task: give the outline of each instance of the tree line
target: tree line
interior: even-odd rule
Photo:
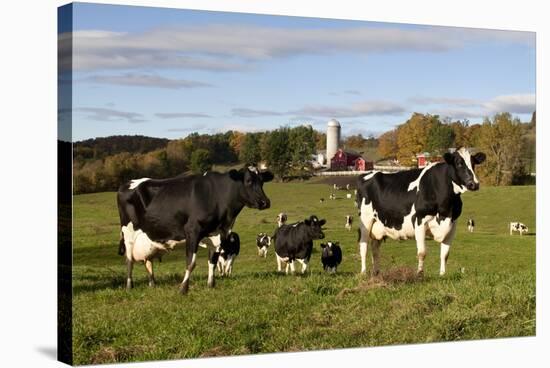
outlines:
[[[451,121],[442,119],[437,115],[414,113],[406,122],[383,134],[378,139],[378,153],[385,158],[396,159],[402,166],[416,166],[416,154],[426,152],[436,156],[441,155],[450,148],[466,147],[485,152],[487,156],[486,162],[475,170],[486,185],[502,185],[521,184],[531,181],[530,175],[535,169],[536,154],[535,150],[536,136],[536,113],[533,113],[531,121],[527,123],[523,123],[517,118],[506,112],[496,114],[492,117],[486,117],[481,124],[472,124],[467,120]]]

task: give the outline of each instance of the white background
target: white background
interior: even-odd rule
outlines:
[[[1,6],[0,37],[0,87],[2,92],[0,106],[0,194],[0,365],[4,367],[55,367],[63,365],[55,361],[56,347],[56,126],[57,95],[56,88],[57,6],[67,3],[54,0],[30,1],[3,1]],[[377,366],[468,367],[489,366],[494,367],[549,366],[549,275],[548,226],[544,228],[544,209],[548,207],[548,167],[543,151],[548,132],[546,125],[549,96],[548,67],[550,63],[550,30],[545,1],[524,0],[515,2],[471,0],[449,1],[404,0],[375,2],[338,0],[323,3],[319,1],[256,0],[150,1],[95,1],[99,3],[137,4],[171,7],[319,17],[537,31],[537,118],[538,122],[537,249],[537,337],[341,350],[301,353],[268,354],[253,356],[133,364],[142,367],[229,367],[345,366]]]

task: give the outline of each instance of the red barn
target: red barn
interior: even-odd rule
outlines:
[[[424,152],[416,155],[418,168],[423,168],[429,164],[432,163],[439,162],[443,160],[441,156],[436,155],[432,155],[428,152]]]
[[[373,168],[373,162],[367,161],[360,155],[356,153],[346,152],[342,149],[338,149],[335,155],[330,161],[330,168],[333,170],[337,170],[342,171],[351,170],[362,171],[369,170]]]

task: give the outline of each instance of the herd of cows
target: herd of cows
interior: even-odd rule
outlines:
[[[202,175],[181,175],[167,179],[136,179],[122,185],[116,194],[121,226],[119,254],[125,255],[127,267],[127,288],[133,287],[132,272],[134,263],[143,261],[148,274],[150,287],[155,283],[152,261],[177,246],[185,244],[187,260],[184,277],[179,292],[188,293],[191,274],[195,268],[198,246],[208,248],[208,286],[214,287],[216,268],[220,275],[231,275],[234,261],[240,251],[240,239],[238,234],[232,231],[236,218],[245,206],[261,210],[270,208],[271,204],[263,189],[263,184],[273,179],[273,173],[258,170],[255,166],[248,166],[238,170],[231,170],[227,173],[207,172]],[[372,255],[372,274],[379,274],[380,243],[384,238],[401,239],[415,238],[416,242],[419,274],[423,273],[426,254],[426,234],[440,243],[440,275],[445,274],[447,261],[462,208],[461,193],[479,190],[479,182],[474,168],[485,160],[485,153],[472,154],[463,148],[452,153],[445,153],[443,162],[433,163],[423,168],[391,173],[372,171],[358,177],[355,192],[355,204],[359,212],[358,230],[361,261],[361,273],[367,273],[366,255],[369,247]],[[289,224],[283,212],[277,218],[277,227],[273,234],[259,233],[256,240],[259,256],[266,258],[269,246],[273,244],[278,270],[294,273],[296,262],[300,263],[302,274],[307,271],[313,248],[313,241],[325,238],[323,226],[327,221],[312,215],[301,221]],[[342,250],[337,242],[321,243],[321,260],[325,271],[335,272],[342,259]],[[510,235],[514,230],[522,234],[529,230],[523,223],[510,223]],[[353,218],[347,215],[345,228],[351,231]],[[468,230],[473,233],[474,221],[469,218]]]

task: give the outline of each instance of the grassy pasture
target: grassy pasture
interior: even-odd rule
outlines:
[[[114,192],[74,196],[74,230],[73,311],[75,364],[191,358],[196,357],[431,342],[535,335],[535,187],[482,187],[480,192],[463,194],[464,207],[455,241],[451,249],[447,276],[439,277],[439,246],[429,240],[424,279],[415,279],[416,249],[413,241],[388,241],[382,245],[382,277],[374,279],[357,275],[360,268],[356,231],[357,219],[353,201],[345,198],[345,191],[339,191],[337,200],[327,200],[331,189],[325,184],[297,183],[267,183],[264,189],[272,202],[272,209],[261,211],[245,208],[237,219],[235,230],[241,237],[241,254],[236,260],[232,278],[218,278],[215,290],[206,288],[207,250],[200,248],[188,296],[179,296],[177,288],[182,279],[185,265],[184,249],[177,249],[155,264],[157,287],[148,288],[145,268],[139,264],[134,268],[135,288],[129,292],[124,289],[126,269],[123,258],[117,255],[119,225]],[[258,232],[272,232],[275,227],[275,216],[284,210],[292,223],[313,214],[327,219],[326,240],[340,241],[345,258],[336,275],[325,274],[321,269],[319,241],[315,242],[310,273],[305,276],[286,276],[277,274],[275,256],[271,247],[267,259],[257,257],[255,237]],[[522,221],[530,227],[530,236],[508,235],[509,221]],[[344,229],[345,214],[354,215],[354,228],[350,233]],[[466,232],[467,216],[473,216],[477,226],[474,234]]]

